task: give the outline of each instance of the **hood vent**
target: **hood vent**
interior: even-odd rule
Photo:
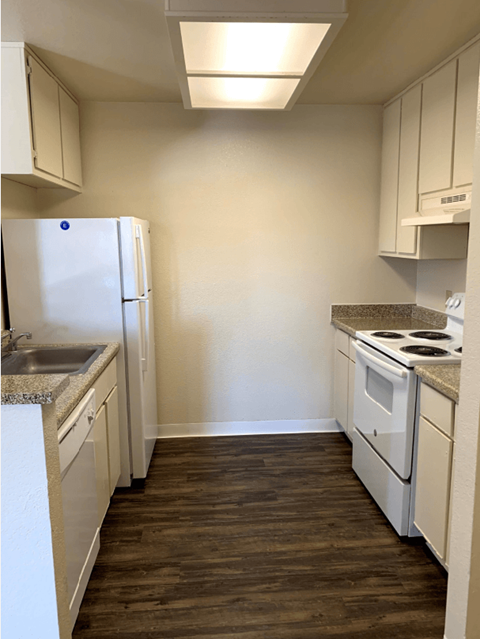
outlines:
[[[467,193],[463,193],[461,194],[455,195],[441,198],[441,204],[444,205],[452,203],[466,201],[467,199]]]
[[[427,226],[451,224],[467,224],[470,220],[471,192],[463,192],[445,196],[434,196],[430,195],[422,198],[421,203],[420,210],[417,216],[410,218],[402,219],[401,226]]]

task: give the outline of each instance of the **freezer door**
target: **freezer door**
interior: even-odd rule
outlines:
[[[35,343],[66,343],[95,341],[99,342],[122,341],[123,331],[121,276],[117,219],[72,219],[51,219],[3,220],[2,226],[10,318],[12,326],[19,332],[31,331]]]
[[[133,479],[146,477],[151,458],[158,434],[156,386],[155,353],[155,347],[153,333],[153,318],[152,298],[147,299],[124,302],[125,333],[127,353],[127,365],[128,387],[130,410],[130,429],[133,475]]]
[[[122,264],[123,290],[123,298],[126,300],[132,300],[147,297],[149,292],[152,288],[151,271],[150,236],[150,225],[148,221],[130,217],[120,217],[120,229]]]

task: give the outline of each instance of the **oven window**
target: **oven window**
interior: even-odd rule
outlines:
[[[366,391],[369,397],[372,399],[385,409],[388,413],[392,414],[394,387],[392,383],[379,374],[374,370],[367,366],[366,387]]]

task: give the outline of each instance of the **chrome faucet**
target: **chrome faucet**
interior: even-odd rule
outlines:
[[[17,351],[17,346],[18,342],[22,337],[26,337],[28,340],[32,339],[32,332],[25,332],[20,334],[15,338],[10,340],[8,344],[2,349],[2,353],[5,353]],[[12,328],[9,329],[12,337],[16,329]]]

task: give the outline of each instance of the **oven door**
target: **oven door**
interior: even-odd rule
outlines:
[[[410,478],[412,463],[414,422],[416,395],[415,373],[387,356],[361,342],[353,343],[356,353],[354,409],[354,423],[356,428],[395,472],[404,480]]]

